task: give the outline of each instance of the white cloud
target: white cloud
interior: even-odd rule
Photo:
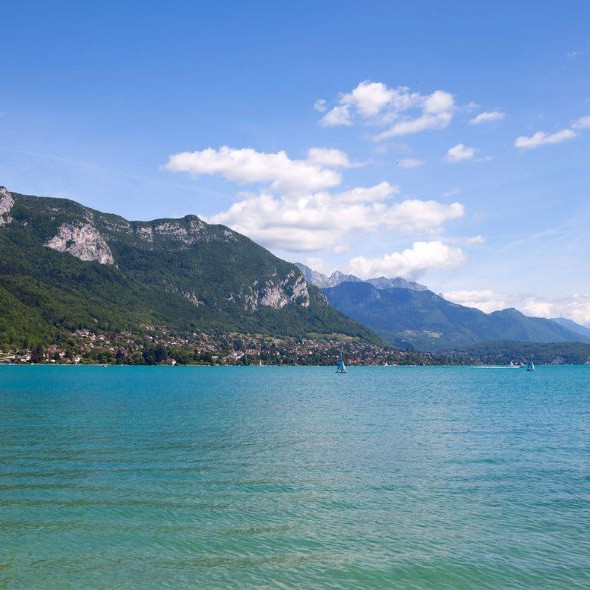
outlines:
[[[520,136],[515,141],[515,147],[522,149],[534,149],[545,145],[561,143],[568,140],[575,138],[577,134],[576,130],[590,129],[590,116],[583,116],[571,123],[570,127],[551,134],[541,131],[536,132],[531,136]]]
[[[327,249],[338,254],[346,251],[362,234],[380,232],[431,234],[441,231],[446,222],[464,216],[464,206],[457,202],[448,204],[432,200],[409,199],[398,201],[393,198],[400,193],[400,188],[385,181],[369,187],[356,187],[336,192],[335,187],[341,184],[341,170],[354,166],[347,154],[337,149],[316,147],[309,149],[306,160],[291,160],[284,151],[273,153],[261,153],[250,148],[238,149],[224,147],[172,155],[166,167],[170,171],[185,171],[196,177],[207,174],[217,174],[238,184],[263,185],[254,192],[239,192],[240,199],[225,210],[205,218],[208,222],[227,225],[267,247],[290,251],[314,251]]]
[[[348,265],[348,270],[361,278],[368,278],[377,276],[398,277],[409,279],[414,279],[431,270],[450,269],[458,267],[465,262],[466,257],[462,250],[456,247],[450,246],[440,241],[433,241],[429,242],[415,242],[412,247],[400,252],[394,252],[379,258],[366,258],[362,256],[353,258]]]
[[[450,93],[438,90],[425,98],[424,103],[424,112],[432,114],[448,113],[453,109],[454,103],[454,98]]]
[[[573,50],[575,51],[569,51],[567,55],[568,57],[568,59],[575,59],[582,56],[582,52]]]
[[[517,303],[516,306],[526,314],[547,318],[556,317],[564,317],[572,320],[580,324],[590,327],[590,294],[574,294],[573,296],[549,300],[531,296],[525,298],[522,304]]]
[[[445,157],[446,161],[452,163],[456,163],[473,159],[476,153],[476,149],[472,147],[465,146],[463,143],[459,143],[448,150],[448,151]]]
[[[375,136],[375,140],[415,133],[429,129],[442,129],[451,122],[454,108],[454,97],[448,92],[437,90],[429,95],[422,95],[417,92],[412,92],[406,87],[390,88],[381,82],[363,81],[350,92],[341,95],[337,103],[320,121],[320,125],[325,126],[351,125],[355,119],[360,119],[365,124],[385,126],[391,124],[389,128]],[[408,116],[407,111],[418,110],[418,115]]]
[[[515,147],[522,149],[534,149],[544,145],[561,143],[577,136],[576,132],[568,128],[552,134],[549,134],[542,131],[538,131],[531,136],[520,136],[515,141]]]
[[[271,189],[287,193],[294,192],[298,193],[324,189],[338,185],[342,178],[337,171],[310,161],[300,160],[291,160],[285,152],[270,153],[258,152],[251,148],[236,149],[224,146],[218,149],[209,148],[199,151],[178,153],[171,155],[165,169],[176,172],[187,172],[196,178],[202,175],[218,174],[229,180],[242,184],[255,183],[269,184]],[[325,161],[328,151],[336,158],[338,152],[338,158],[342,159],[342,152],[334,151],[316,148],[316,156],[323,155]]]
[[[464,216],[464,208],[460,203],[442,204],[436,201],[405,200],[398,203],[389,203],[387,199],[399,190],[385,182],[369,188],[358,188],[338,194],[320,192],[297,197],[287,196],[276,196],[266,193],[244,199],[232,205],[227,211],[221,212],[206,219],[209,223],[219,223],[227,225],[267,247],[291,251],[310,251],[326,249],[342,252],[353,237],[360,234],[381,231],[396,231],[400,233],[433,233],[439,231],[447,221]]]
[[[487,313],[508,307],[507,301],[502,295],[490,290],[457,290],[443,293],[443,296],[450,301],[464,306],[476,308]]]
[[[386,200],[389,197],[395,194],[399,194],[400,190],[399,186],[391,185],[388,182],[384,181],[370,188],[358,187],[342,193],[335,195],[335,197],[339,202],[346,203],[373,202]]]
[[[476,235],[466,239],[465,242],[470,245],[481,245],[485,243],[486,241],[484,237],[480,235]]]
[[[343,106],[337,106],[331,109],[320,121],[320,125],[325,127],[336,126],[348,126],[352,125],[352,120],[349,107],[345,105]]]
[[[520,311],[526,315],[533,317],[542,317],[549,318],[552,316],[553,304],[549,302],[536,300],[536,298],[530,297],[519,305]]]
[[[590,127],[590,116],[583,116],[578,119],[572,124],[572,128],[577,129],[589,129]]]
[[[452,113],[448,112],[431,114],[424,114],[419,117],[412,119],[406,119],[395,124],[387,130],[375,136],[374,140],[381,140],[393,137],[417,133],[423,131],[433,129],[442,129],[448,126],[452,119]]]
[[[423,160],[410,158],[406,158],[404,159],[400,159],[397,163],[400,167],[408,169],[422,166],[425,162]]]
[[[324,112],[327,108],[326,100],[324,99],[319,99],[314,102],[314,109],[319,112]]]
[[[575,294],[569,297],[553,299],[548,299],[535,296],[518,294],[514,295],[501,294],[491,290],[458,290],[444,293],[445,298],[453,302],[470,307],[477,308],[487,313],[512,307],[516,308],[526,315],[545,318],[562,317],[568,318],[582,325],[590,326],[590,294]]]
[[[365,81],[361,83],[350,93],[343,96],[340,102],[343,104],[354,106],[363,117],[368,117],[376,115],[387,105],[395,101],[399,104],[406,104],[412,100],[405,90],[400,88],[401,92],[388,88],[385,84],[378,82]]]
[[[468,122],[473,125],[478,125],[484,123],[492,122],[502,120],[505,118],[505,113],[497,111],[490,112],[483,112],[479,114]]]
[[[307,161],[316,165],[329,168],[347,168],[352,166],[347,154],[341,150],[330,148],[310,148],[308,151],[308,156]]]

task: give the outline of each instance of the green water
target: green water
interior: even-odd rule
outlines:
[[[541,367],[533,374],[523,370],[460,368],[353,368],[347,375],[336,375],[333,368],[0,367],[0,588],[143,588],[356,588],[494,588],[590,588],[590,367]]]

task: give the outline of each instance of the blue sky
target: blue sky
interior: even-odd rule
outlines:
[[[23,1],[0,6],[0,182],[16,192],[73,198],[95,208],[139,219],[197,214],[240,230],[286,259],[306,261],[320,270],[342,269],[366,276],[373,274],[400,275],[419,280],[453,300],[490,310],[514,305],[532,315],[565,315],[590,326],[590,118],[590,5],[586,2],[237,2],[99,3]]]

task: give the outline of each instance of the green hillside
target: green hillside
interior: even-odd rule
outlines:
[[[194,216],[145,222],[130,222],[118,216],[95,211],[70,200],[10,194],[3,190],[0,194],[0,346],[23,346],[50,342],[60,335],[81,328],[96,330],[140,332],[156,325],[180,333],[203,331],[214,333],[240,332],[297,337],[304,336],[342,335],[372,342],[380,341],[370,331],[328,306],[319,289],[306,284],[299,269],[273,255],[247,238],[223,226],[208,225]]]

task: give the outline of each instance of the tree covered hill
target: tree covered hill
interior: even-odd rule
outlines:
[[[254,242],[224,226],[207,224],[195,216],[140,222],[128,221],[121,217],[96,211],[70,200],[12,194],[2,187],[0,191],[0,346],[20,346],[51,342],[64,333],[83,328],[95,330],[140,332],[155,326],[163,326],[178,333],[205,331],[212,333],[240,332],[297,337],[348,337],[378,344],[379,339],[369,330],[330,307],[319,289],[306,283],[300,269],[278,258]]]

